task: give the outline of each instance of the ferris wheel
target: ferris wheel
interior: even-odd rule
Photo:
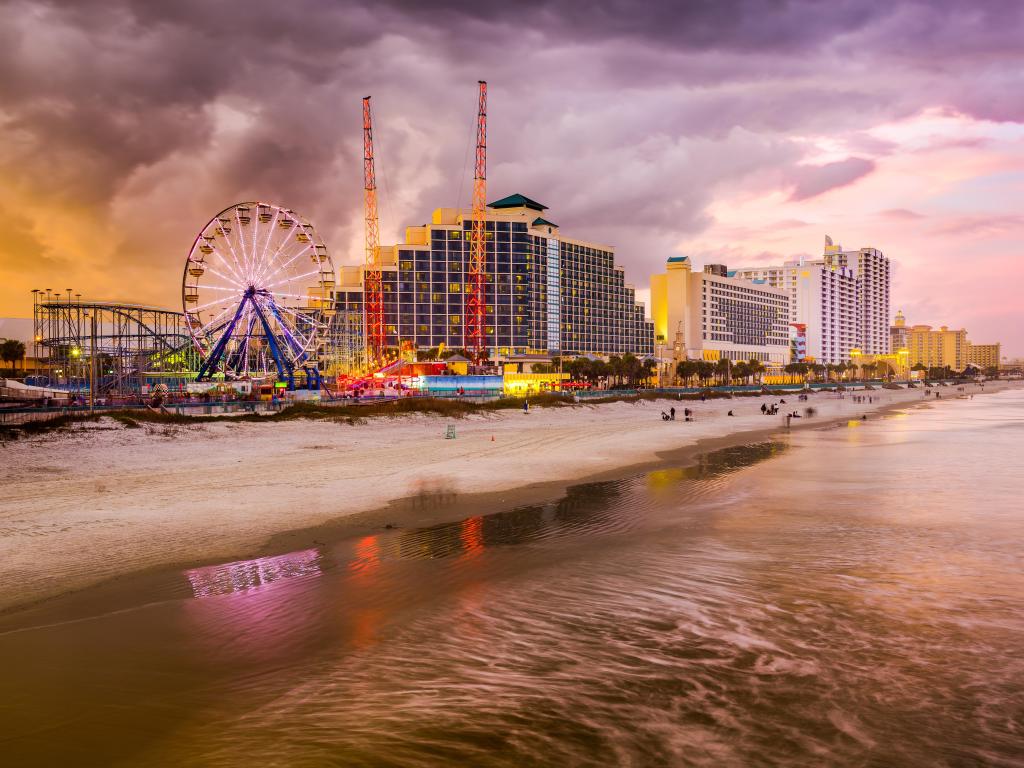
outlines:
[[[249,202],[233,205],[214,216],[196,237],[185,266],[182,284],[183,309],[189,333],[202,359],[198,380],[208,379],[219,371],[229,378],[270,378],[291,382],[296,369],[314,366],[333,311],[330,292],[334,285],[334,269],[325,246],[310,224],[291,210],[267,203]]]

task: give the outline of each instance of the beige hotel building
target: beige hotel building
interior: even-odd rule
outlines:
[[[694,272],[687,256],[668,258],[665,272],[651,277],[651,302],[657,353],[660,358],[678,361],[689,359],[715,361],[722,359],[737,361],[757,360],[769,368],[779,369],[790,361],[790,300],[787,291],[762,283],[731,277],[723,265],[707,265],[702,272]]]

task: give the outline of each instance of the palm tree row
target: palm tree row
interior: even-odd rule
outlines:
[[[741,361],[733,362],[726,359],[721,359],[715,362],[699,360],[683,360],[677,364],[675,372],[679,380],[684,384],[690,384],[695,380],[706,386],[709,382],[714,381],[724,385],[737,381],[752,383],[759,381],[761,376],[765,371],[764,365],[757,360]]]
[[[622,386],[631,387],[650,382],[654,375],[657,363],[651,358],[641,359],[631,353],[620,355],[611,355],[607,362],[583,357],[559,360],[556,356],[551,364],[535,364],[532,370],[537,373],[553,373],[560,370],[569,374],[572,380],[585,381],[595,386],[605,385],[611,387]]]
[[[811,375],[817,379],[823,379],[827,381],[844,379],[848,373],[856,375],[859,370],[864,378],[892,378],[895,374],[895,370],[883,360],[859,365],[851,362],[832,364],[823,364],[796,362],[787,364],[784,368],[785,372],[794,375],[804,376]]]

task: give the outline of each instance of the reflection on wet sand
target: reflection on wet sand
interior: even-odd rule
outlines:
[[[246,591],[270,584],[279,580],[299,576],[317,575],[321,572],[320,555],[318,549],[307,549],[278,556],[251,559],[186,570],[184,574],[190,583],[194,596],[200,598]]]

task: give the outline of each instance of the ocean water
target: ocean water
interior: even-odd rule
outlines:
[[[704,455],[697,467],[665,467],[616,480],[575,486],[548,504],[488,510],[451,524],[389,531],[276,556],[173,573],[141,590],[138,604],[29,627],[0,626],[0,753],[9,765],[336,766],[530,765],[719,766],[1023,766],[1024,754],[1024,392],[1013,391],[966,400],[945,400],[878,419],[810,430]],[[444,494],[430,492],[420,503],[445,504]]]

